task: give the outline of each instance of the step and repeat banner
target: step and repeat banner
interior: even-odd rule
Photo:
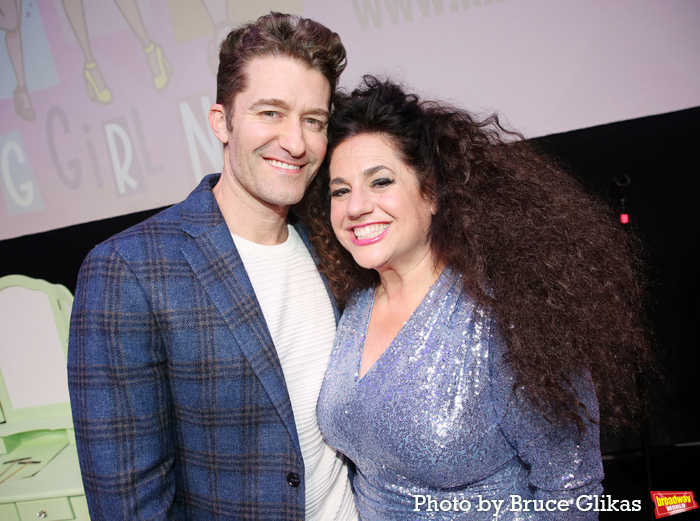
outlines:
[[[349,64],[341,84],[349,89],[366,73],[392,77],[427,98],[453,102],[482,115],[498,111],[509,125],[533,137],[700,106],[700,1],[691,0],[255,0],[0,0],[0,85],[0,240],[168,205],[184,198],[204,174],[221,170],[222,148],[208,128],[207,111],[214,101],[218,43],[233,26],[275,9],[316,19],[340,34],[348,50]]]

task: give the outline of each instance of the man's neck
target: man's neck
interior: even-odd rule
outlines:
[[[287,218],[289,206],[269,205],[249,197],[238,197],[220,181],[213,189],[214,196],[230,232],[249,241],[265,245],[274,245],[283,243],[288,238]]]

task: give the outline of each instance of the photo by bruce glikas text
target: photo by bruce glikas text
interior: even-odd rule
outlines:
[[[509,495],[509,502],[503,499],[497,500],[487,499],[480,495],[474,501],[458,496],[448,499],[437,500],[430,495],[414,495],[414,512],[492,512],[495,517],[503,510],[508,510],[514,512],[564,512],[574,510],[604,512],[637,512],[641,510],[641,500],[618,500],[609,495],[582,495],[575,499],[524,499],[518,495]]]

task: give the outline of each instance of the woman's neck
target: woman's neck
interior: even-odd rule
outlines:
[[[400,272],[390,269],[379,271],[380,282],[375,297],[375,303],[380,299],[391,306],[396,305],[403,307],[417,300],[416,306],[438,278],[444,268],[444,263],[436,264],[432,254],[428,254],[416,265],[409,270]]]

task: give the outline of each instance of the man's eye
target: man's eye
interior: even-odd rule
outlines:
[[[325,122],[321,120],[314,118],[305,118],[305,120],[306,124],[317,129],[323,129],[325,126]]]

